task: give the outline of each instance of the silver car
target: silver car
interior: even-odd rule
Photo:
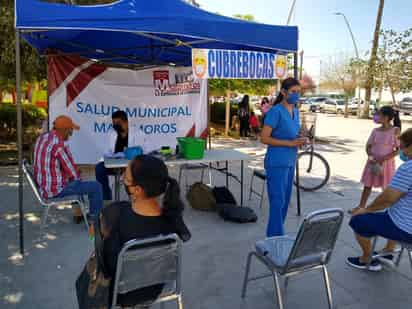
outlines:
[[[412,97],[405,97],[399,102],[397,107],[399,108],[399,111],[403,113],[408,115],[412,113]]]

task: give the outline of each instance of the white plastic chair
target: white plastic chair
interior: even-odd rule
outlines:
[[[63,204],[69,204],[73,205],[77,204],[80,208],[87,229],[87,231],[89,227],[85,207],[83,200],[82,202],[82,197],[74,196],[70,196],[62,198],[53,198],[46,200],[41,195],[39,188],[35,179],[32,173],[32,169],[26,160],[23,160],[22,167],[25,176],[36,198],[42,207],[43,209],[43,213],[41,223],[41,230],[46,226],[48,214],[51,207],[56,207]]]
[[[164,284],[163,291],[154,302],[146,303],[135,303],[136,307],[150,307],[151,305],[160,303],[162,307],[165,302],[172,301],[176,301],[179,309],[183,309],[181,285],[181,239],[175,234],[162,236],[140,240],[131,240],[124,245],[118,256],[117,266],[113,292],[112,309],[117,308],[118,296],[134,290],[159,284]]]
[[[306,216],[301,225],[297,236],[281,236],[268,238],[255,244],[255,250],[249,253],[246,268],[242,292],[242,299],[246,294],[248,282],[272,276],[274,280],[275,288],[278,304],[280,309],[284,308],[282,296],[279,281],[279,276],[285,277],[285,286],[287,286],[287,279],[291,276],[297,275],[304,272],[321,269],[323,273],[329,308],[333,308],[332,296],[329,278],[326,266],[330,260],[344,216],[343,210],[335,208],[323,210],[313,212]],[[268,268],[271,274],[249,278],[250,265],[252,257],[254,257]]]

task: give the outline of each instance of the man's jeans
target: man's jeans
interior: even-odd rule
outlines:
[[[93,181],[83,181],[77,180],[69,183],[67,185],[60,194],[57,196],[55,196],[60,198],[70,196],[79,196],[86,195],[88,196],[90,208],[89,213],[93,220],[99,213],[103,205],[103,201],[102,188],[99,182]]]
[[[95,169],[95,173],[96,179],[102,186],[103,192],[103,199],[106,200],[112,200],[112,191],[109,184],[109,175],[115,175],[116,171],[113,169],[108,169],[104,166],[104,162],[100,162],[96,165]]]

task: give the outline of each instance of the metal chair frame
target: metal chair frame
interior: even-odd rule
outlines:
[[[212,174],[211,170],[210,165],[208,165],[200,163],[201,164],[183,164],[179,166],[179,173],[178,182],[181,187],[181,182],[184,170],[196,170],[201,169],[201,175],[200,182],[203,183],[204,173],[205,173],[205,169],[208,169],[209,177],[209,184],[212,185]],[[186,172],[185,175],[185,188],[188,189],[188,177]]]
[[[249,195],[249,201],[250,201],[252,197],[252,193],[260,197],[260,201],[259,205],[260,209],[262,209],[265,196],[266,184],[266,179],[267,181],[266,175],[264,170],[260,170],[254,169],[252,174],[250,186]],[[259,192],[255,191],[253,187],[254,179],[256,177],[262,180],[263,181],[262,186],[261,192]]]
[[[63,198],[52,198],[47,200],[43,198],[40,192],[38,185],[33,176],[31,171],[31,167],[26,160],[23,160],[22,167],[25,176],[37,200],[43,208],[43,212],[41,222],[41,230],[45,229],[50,208],[52,207],[56,207],[63,204],[76,204],[80,207],[87,231],[89,227],[86,213],[85,204],[82,197],[72,198],[70,196]]]
[[[143,248],[138,248],[142,246],[153,245],[157,243],[161,243],[165,241],[171,240],[177,244],[177,248],[178,254],[177,253],[176,274],[175,287],[173,291],[165,296],[161,296],[152,303],[152,305],[156,304],[160,304],[163,309],[164,307],[164,303],[170,301],[176,301],[179,309],[183,309],[182,293],[181,288],[181,268],[182,262],[181,253],[182,243],[179,237],[175,234],[168,235],[138,240],[137,239],[131,240],[124,244],[118,256],[117,267],[115,279],[114,284],[112,304],[111,308],[114,309],[118,308],[117,303],[118,294],[119,286],[121,279],[123,264],[124,257],[125,253],[133,248],[133,250],[146,250]],[[136,308],[138,308],[139,304],[135,304]]]
[[[408,255],[410,263],[412,270],[412,243],[397,242],[401,245],[401,248],[396,259],[394,263],[396,267],[398,267],[400,263],[403,253],[406,251]],[[372,249],[369,256],[368,263],[368,270],[373,258],[373,253],[375,250],[377,244],[378,238],[378,236],[377,236],[373,238],[372,243]],[[389,253],[386,252],[381,253],[376,256],[383,256]]]
[[[287,288],[289,276],[290,277],[314,270],[322,270],[327,297],[329,309],[333,308],[332,292],[327,267],[337,240],[338,234],[343,221],[344,214],[343,209],[333,208],[313,212],[309,214],[304,218],[289,254],[286,263],[281,267],[277,266],[266,254],[260,254],[257,250],[250,252],[247,258],[247,262],[242,290],[242,298],[245,298],[247,290],[247,286],[249,282],[269,277],[273,277],[275,289],[275,299],[276,297],[280,309],[284,308],[280,283],[280,277],[285,277],[285,289]],[[298,254],[308,223],[317,221],[314,218],[326,216],[336,214],[337,224],[336,234],[331,242],[331,249],[320,259],[319,263],[315,264],[297,266],[293,263],[296,258],[300,258]],[[271,274],[266,274],[249,278],[250,268],[252,257],[254,257],[268,268]],[[286,237],[284,236],[269,238],[274,240]]]

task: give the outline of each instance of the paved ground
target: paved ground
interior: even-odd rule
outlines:
[[[47,234],[41,238],[39,234],[39,210],[29,189],[25,186],[25,214],[26,255],[23,261],[18,255],[17,220],[17,181],[15,168],[0,168],[0,236],[2,240],[0,254],[0,308],[43,309],[76,308],[74,283],[92,249],[91,244],[83,227],[71,224],[70,209],[65,208],[52,212]],[[267,201],[259,211],[257,199],[248,203],[260,216],[257,224],[240,225],[223,222],[216,214],[199,212],[187,209],[185,218],[193,234],[192,240],[184,246],[183,283],[185,308],[196,309],[231,308],[256,309],[275,308],[272,280],[267,279],[250,284],[248,297],[242,302],[240,292],[246,256],[255,241],[263,238],[267,219]],[[350,208],[357,204],[361,188],[359,180],[365,158],[364,144],[373,126],[372,121],[349,119],[322,115],[318,123],[318,135],[334,142],[328,145],[321,145],[317,148],[329,161],[332,171],[332,177],[328,186],[318,192],[302,194],[302,205],[304,215],[312,210],[334,207]],[[375,308],[411,308],[412,271],[405,256],[398,270],[386,269],[379,273],[371,273],[354,270],[344,264],[345,257],[359,252],[347,223],[347,216],[329,268],[332,281],[334,299],[337,307],[346,309]],[[291,280],[286,296],[286,308],[327,308],[326,300],[320,273],[307,273]],[[236,148],[254,155],[256,159],[248,164],[248,182],[250,177],[251,169],[262,165],[264,148],[254,141],[217,140],[215,146]],[[288,232],[295,232],[301,219],[296,216],[295,202],[293,199],[286,225]],[[214,174],[215,183],[224,185],[224,177]],[[239,174],[239,165],[234,165],[233,172]],[[238,193],[237,185],[232,183],[232,190]],[[255,265],[252,271],[258,271],[262,268]],[[165,308],[174,308],[172,303]],[[195,179],[195,173],[190,178]]]

